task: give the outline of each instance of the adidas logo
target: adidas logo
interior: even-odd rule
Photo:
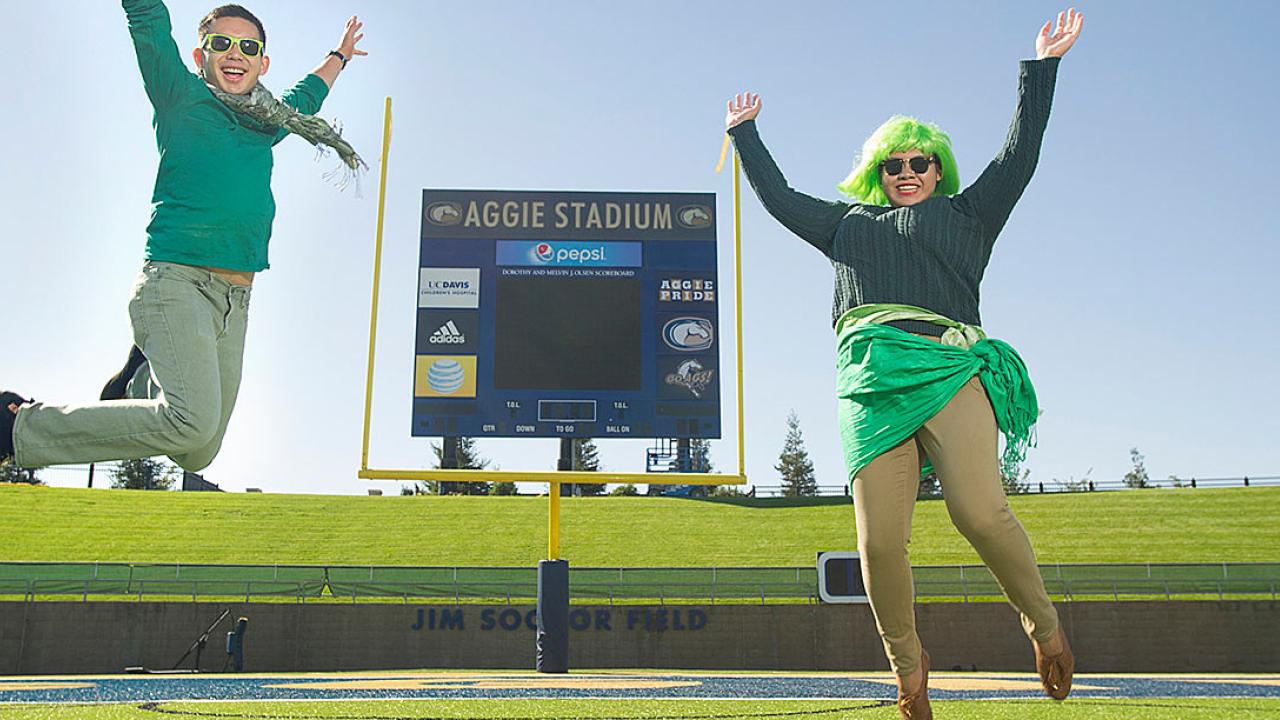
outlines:
[[[452,320],[450,320],[440,327],[429,339],[430,344],[462,344],[466,342],[466,336],[460,332]]]

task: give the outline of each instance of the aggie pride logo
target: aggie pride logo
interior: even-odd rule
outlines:
[[[715,290],[715,281],[710,279],[692,278],[668,278],[660,281],[659,292],[659,302],[703,302],[712,303],[716,301]]]

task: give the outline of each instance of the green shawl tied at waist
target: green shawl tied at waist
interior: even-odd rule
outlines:
[[[841,437],[850,481],[876,457],[914,435],[931,418],[975,375],[979,376],[988,394],[998,426],[1006,440],[1001,462],[1003,472],[1010,475],[1023,460],[1029,447],[1034,445],[1034,426],[1039,413],[1036,395],[1021,357],[1004,341],[987,338],[980,328],[963,324],[917,307],[880,304],[859,306],[847,311],[837,323],[837,390]],[[946,327],[940,344],[882,323],[917,319]]]

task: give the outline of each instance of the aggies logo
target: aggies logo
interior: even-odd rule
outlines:
[[[453,320],[449,320],[431,335],[428,342],[435,345],[458,345],[466,343],[466,336],[458,329]]]
[[[683,387],[687,390],[696,398],[702,398],[704,393],[709,389],[714,379],[715,369],[705,368],[701,362],[696,359],[689,359],[681,362],[673,373],[666,374],[665,383],[671,386]]]

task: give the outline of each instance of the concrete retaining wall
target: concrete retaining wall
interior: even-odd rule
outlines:
[[[0,602],[0,674],[118,673],[128,666],[168,669],[224,609],[249,618],[244,669],[251,672],[443,668],[532,668],[534,657],[533,607],[524,606],[357,604],[229,604],[126,602]],[[868,606],[787,605],[573,606],[570,668],[649,668],[847,670],[883,670],[888,667]],[[1280,672],[1280,604],[1274,601],[1218,602],[1077,602],[1058,606],[1083,672]],[[1032,670],[1032,654],[1013,610],[1000,603],[930,603],[917,606],[918,628],[936,669]],[[225,635],[230,625],[225,623],[211,636],[202,664],[205,671],[223,668]]]

